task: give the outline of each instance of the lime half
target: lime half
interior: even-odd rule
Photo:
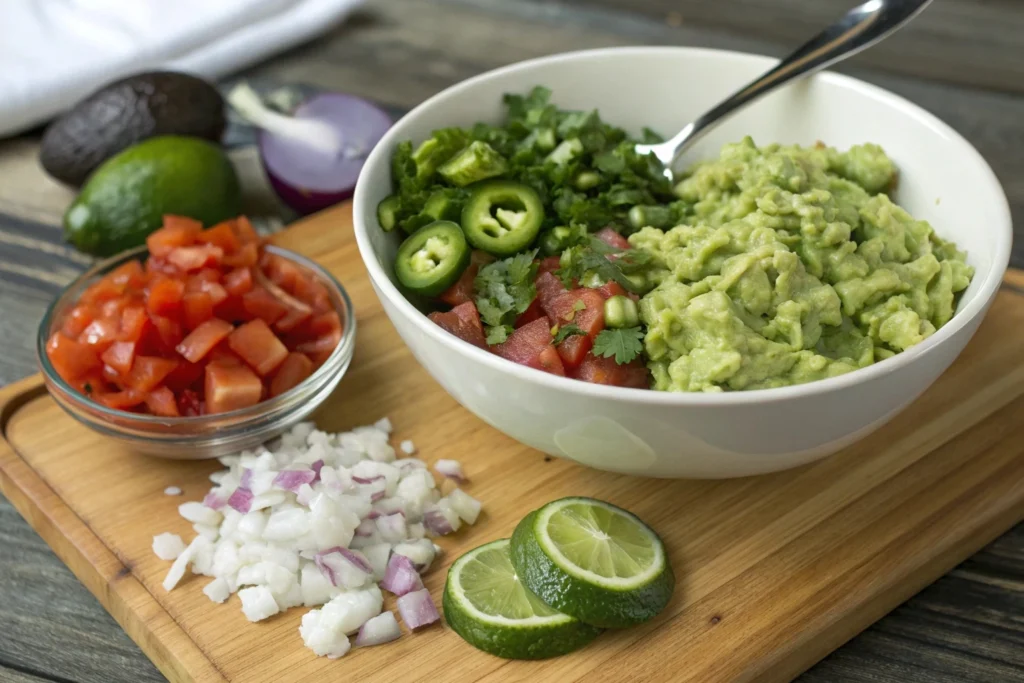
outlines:
[[[671,597],[675,582],[662,542],[655,532],[634,515],[609,503],[589,498],[564,498],[548,504],[524,518],[517,527],[511,539],[511,558],[518,575],[526,586],[548,605],[586,623],[605,628],[628,627],[651,619],[665,607]]]
[[[460,557],[450,568],[443,597],[443,606],[446,620],[451,628],[470,644],[490,654],[509,659],[540,659],[566,654],[587,644],[599,634],[600,630],[550,608],[524,587],[517,576],[509,557],[509,539],[502,539],[479,547]]]

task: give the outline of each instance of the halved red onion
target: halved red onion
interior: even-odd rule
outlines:
[[[303,484],[312,484],[317,475],[313,470],[281,470],[275,477],[273,481],[274,486],[280,488],[296,493]]]
[[[272,186],[283,201],[300,213],[308,214],[339,202],[350,197],[357,178],[367,155],[392,124],[390,117],[374,105],[354,96],[338,93],[327,93],[315,96],[302,104],[289,117],[268,109],[249,85],[241,84],[228,95],[228,101],[243,116],[260,129],[259,146],[261,159]]]
[[[352,589],[362,587],[373,573],[373,569],[366,558],[360,552],[341,547],[337,547],[317,553],[314,560],[316,565],[324,576],[336,587],[343,587],[347,589]]]
[[[423,523],[426,529],[435,534],[441,536],[452,533],[454,529],[451,523],[441,510],[435,508],[425,511],[424,516]]]
[[[392,554],[388,561],[385,575],[379,586],[400,597],[412,592],[423,588],[422,580],[411,560],[407,556]]]
[[[228,500],[212,490],[206,494],[203,501],[203,505],[215,510],[220,510],[227,504]]]
[[[250,511],[254,496],[252,492],[247,488],[243,486],[239,486],[231,495],[227,502],[229,506],[240,513],[245,514]]]
[[[424,588],[404,595],[398,598],[397,606],[402,619],[411,631],[434,623],[440,620],[440,616],[428,591]]]
[[[357,647],[371,646],[382,644],[396,640],[401,636],[400,628],[392,612],[386,611],[377,616],[370,619],[360,628],[354,642]]]
[[[434,467],[437,472],[448,478],[460,483],[464,483],[468,480],[464,473],[461,463],[455,460],[445,459],[441,459],[436,462]]]

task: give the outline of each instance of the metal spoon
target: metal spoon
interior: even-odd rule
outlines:
[[[781,86],[814,73],[843,60],[877,43],[903,26],[920,13],[933,0],[869,0],[850,11],[843,17],[803,45],[762,76],[735,93],[689,124],[667,142],[652,145],[638,144],[635,148],[640,155],[652,153],[665,165],[665,176],[673,180],[673,167],[684,151],[703,135],[741,108]]]

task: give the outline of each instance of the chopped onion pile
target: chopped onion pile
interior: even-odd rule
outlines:
[[[399,459],[389,442],[391,423],[386,419],[342,434],[327,434],[304,422],[268,446],[220,459],[229,468],[209,476],[215,485],[201,502],[186,502],[179,506],[180,515],[192,523],[197,535],[187,547],[177,535],[164,533],[153,538],[153,550],[161,559],[174,561],[162,585],[169,592],[180,582],[186,571],[214,578],[202,591],[213,601],[221,604],[237,591],[244,615],[254,623],[296,606],[319,607],[304,614],[299,632],[306,646],[320,656],[340,657],[350,649],[349,635],[358,632],[355,646],[377,645],[399,638],[400,630],[392,612],[383,612],[382,588],[398,596],[398,610],[410,631],[439,621],[438,612],[419,574],[429,568],[440,550],[430,538],[445,535],[477,520],[481,503],[457,488],[443,498],[425,463],[413,457]],[[458,462],[435,468],[459,473],[457,479],[465,480]]]

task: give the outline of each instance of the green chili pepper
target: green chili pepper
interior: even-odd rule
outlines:
[[[638,309],[636,303],[630,298],[620,295],[615,295],[606,300],[604,304],[604,321],[606,326],[610,328],[623,328],[634,327],[639,325]]]
[[[438,168],[439,174],[452,184],[461,187],[489,178],[500,175],[508,170],[508,163],[501,155],[485,142],[475,141]]]
[[[460,226],[450,221],[436,221],[425,226],[408,237],[398,249],[395,266],[396,275],[400,283],[412,292],[426,296],[437,296],[457,281],[470,262],[470,250]]]
[[[378,204],[377,211],[378,220],[381,227],[384,231],[390,232],[397,224],[397,215],[401,207],[401,198],[397,195],[392,195],[387,197]]]
[[[474,247],[499,257],[510,256],[529,247],[538,235],[544,216],[544,206],[537,192],[527,185],[511,181],[491,181],[475,186],[462,211],[461,224],[467,240]]]

